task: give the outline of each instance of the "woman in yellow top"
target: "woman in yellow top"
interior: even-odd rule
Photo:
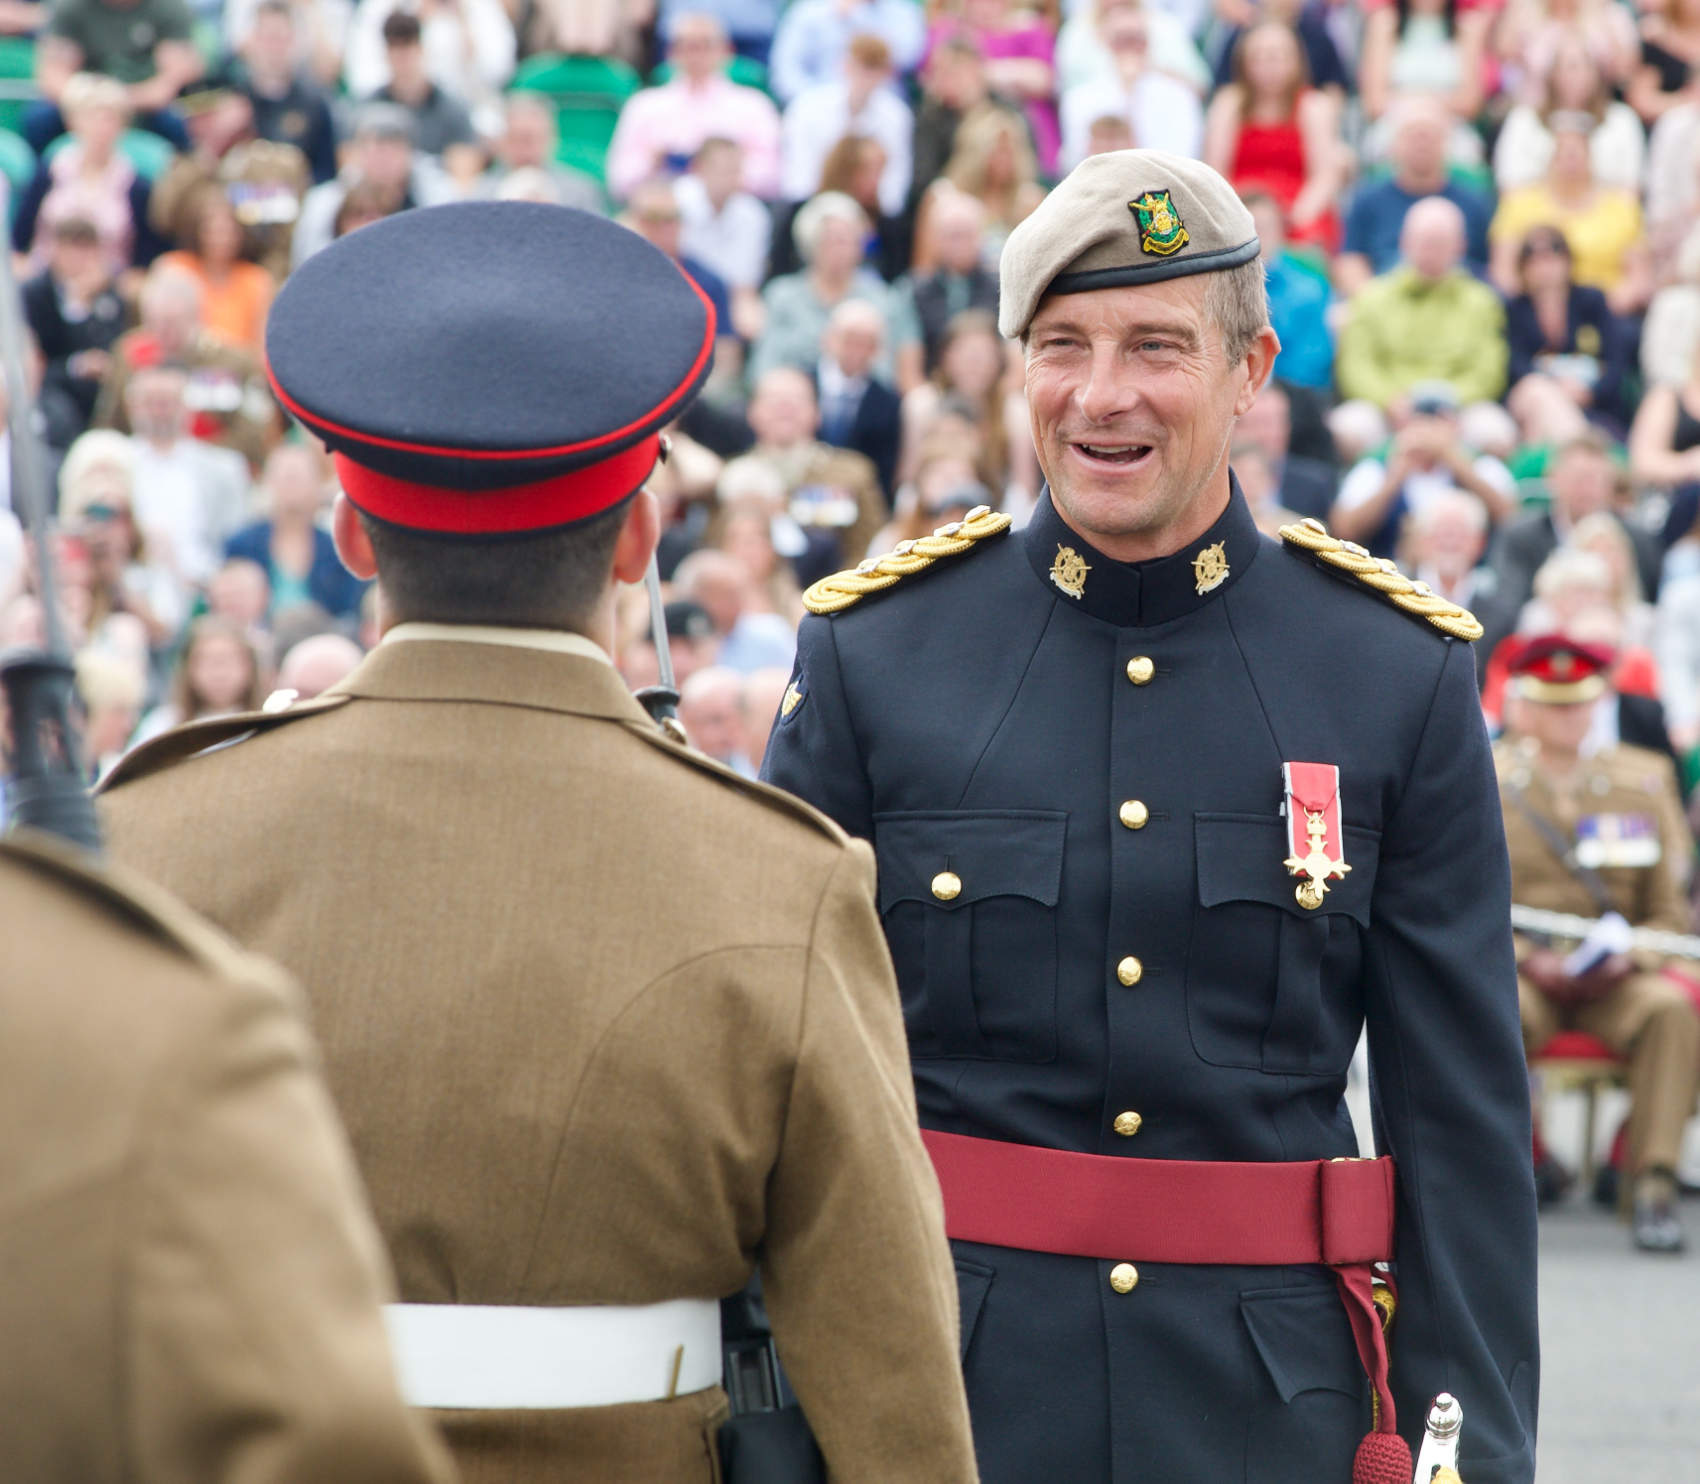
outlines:
[[[1503,294],[1519,293],[1518,249],[1529,229],[1543,224],[1558,228],[1570,247],[1575,282],[1603,290],[1613,314],[1628,315],[1643,311],[1651,296],[1653,281],[1639,201],[1632,191],[1599,185],[1591,166],[1589,141],[1595,120],[1588,113],[1559,111],[1546,120],[1553,135],[1553,153],[1544,181],[1505,193],[1490,227],[1490,277]]]
[[[193,276],[203,290],[202,326],[219,338],[257,354],[262,354],[265,322],[276,286],[269,271],[244,257],[245,235],[222,185],[209,181],[189,193],[177,215],[179,249],[159,258]]]

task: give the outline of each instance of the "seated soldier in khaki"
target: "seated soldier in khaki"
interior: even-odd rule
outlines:
[[[1605,691],[1609,653],[1555,635],[1528,639],[1512,660],[1506,736],[1496,751],[1516,905],[1600,919],[1615,911],[1630,927],[1685,932],[1690,927],[1684,885],[1693,847],[1667,758],[1639,748],[1619,745],[1584,755],[1596,701]],[[1684,1125],[1693,1111],[1700,1074],[1700,1017],[1683,989],[1663,974],[1666,956],[1646,948],[1617,944],[1602,930],[1574,960],[1575,942],[1518,935],[1520,1008],[1526,1048],[1534,1054],[1561,1028],[1585,1030],[1628,1058],[1631,1105],[1625,1171],[1629,1178],[1635,1243],[1646,1251],[1676,1252],[1685,1244],[1678,1214],[1675,1172]]]

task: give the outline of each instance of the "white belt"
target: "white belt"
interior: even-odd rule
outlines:
[[[385,1316],[403,1398],[412,1406],[437,1408],[546,1409],[600,1406],[660,1400],[719,1384],[722,1371],[720,1312],[717,1300],[684,1299],[643,1306],[528,1307],[400,1304],[385,1305]]]

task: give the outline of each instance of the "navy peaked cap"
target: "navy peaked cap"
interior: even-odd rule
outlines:
[[[634,492],[654,468],[661,429],[689,405],[710,372],[716,326],[710,302],[670,258],[629,230],[588,212],[537,203],[479,202],[412,210],[359,229],[311,257],[288,279],[272,307],[267,333],[268,372],[282,404],[333,449],[350,500],[366,513],[411,528],[477,534],[543,529],[595,515]]]

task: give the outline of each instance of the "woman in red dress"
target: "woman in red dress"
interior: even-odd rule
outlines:
[[[1239,190],[1260,187],[1274,197],[1287,217],[1289,239],[1295,244],[1313,244],[1333,254],[1340,245],[1340,197],[1350,161],[1340,139],[1338,104],[1330,94],[1310,87],[1303,49],[1290,25],[1269,19],[1247,29],[1236,43],[1232,66],[1233,81],[1218,91],[1206,114],[1204,158]]]

